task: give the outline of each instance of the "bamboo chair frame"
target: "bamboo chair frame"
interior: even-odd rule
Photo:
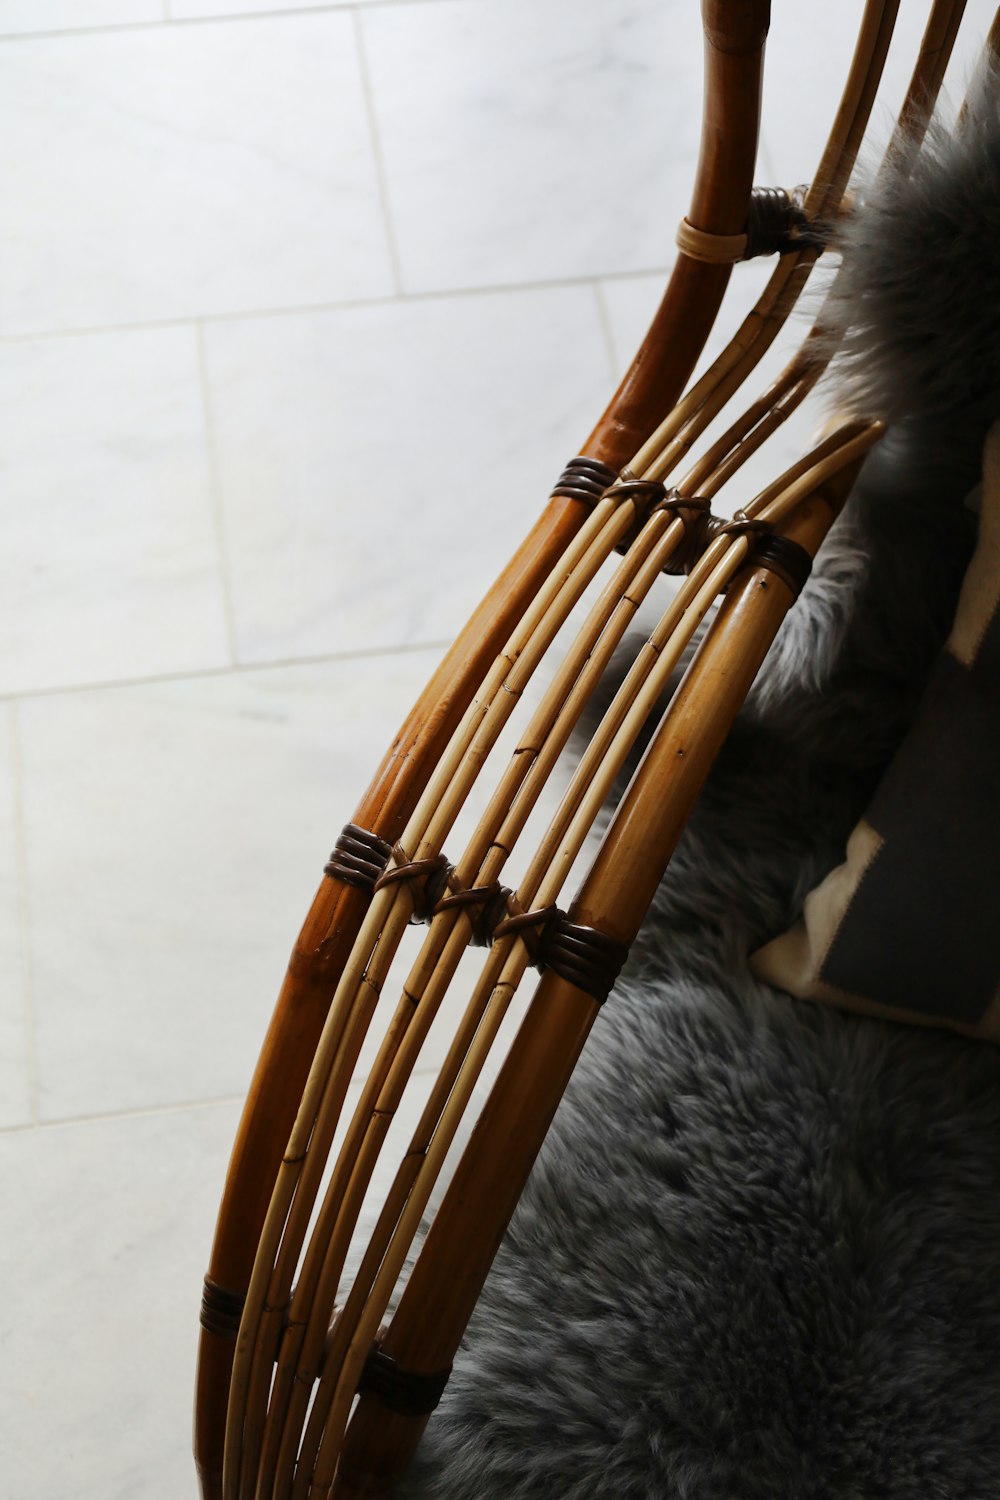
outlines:
[[[308,1500],[388,1495],[415,1450],[535,1157],[599,1008],[638,929],[709,769],[816,552],[881,428],[877,422],[844,421],[725,524],[708,524],[704,507],[816,386],[830,345],[811,334],[782,374],[684,471],[680,470],[710,423],[733,402],[782,327],[820,252],[809,232],[785,248],[759,301],[711,368],[682,396],[744,242],[754,166],[768,0],[702,0],[706,60],[703,132],[695,185],[674,271],[649,333],[614,398],[528,536],[440,665],[390,749],[334,853],[295,947],[249,1093],[232,1157],[205,1286],[195,1412],[195,1452],[204,1500]],[[429,1028],[470,942],[486,944],[482,968],[350,1287],[340,1288],[364,1195]],[[582,757],[515,892],[499,885],[505,864],[615,648],[663,570],[689,571],[638,656]],[[900,0],[867,0],[853,61],[822,159],[800,209],[799,229],[831,220],[840,209],[882,72]],[[624,554],[592,603],[453,868],[441,851],[497,738],[561,628],[616,549]],[[543,973],[386,1327],[381,1326],[441,1170],[514,993],[533,962]],[[566,914],[557,907],[564,884],[642,727],[721,591],[724,597]],[[893,141],[919,140],[938,94],[965,0],[934,0]],[[403,932],[416,912],[430,923],[324,1184],[347,1092]]]

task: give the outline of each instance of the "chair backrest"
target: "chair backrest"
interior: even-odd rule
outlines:
[[[868,0],[842,99],[811,186],[801,196],[753,191],[767,0],[703,0],[706,67],[702,146],[674,273],[641,351],[579,455],[568,464],[538,522],[445,658],[405,723],[336,847],[295,948],[239,1129],[205,1287],[194,1434],[205,1500],[390,1494],[434,1406],[502,1235],[583,1044],[640,924],[713,759],[868,449],[881,435],[878,421],[845,420],[726,522],[711,517],[710,501],[817,385],[833,341],[812,334],[769,389],[748,402],[741,393],[787,318],[841,209],[891,40],[899,0]],[[642,601],[652,597],[665,570],[681,578],[548,817],[540,815],[568,740]],[[377,1206],[375,1227],[358,1241],[357,1224],[397,1108],[407,1094],[432,1022],[460,986],[461,1006],[417,1129]],[[571,902],[562,894],[636,737],[722,591],[726,594]],[[933,106],[963,13],[962,0],[935,0],[898,123],[899,138],[918,140]],[[706,374],[685,391],[737,260],[755,252],[779,254],[765,292]],[[412,1246],[482,1078],[496,1077],[415,1259]],[[383,1029],[369,1072],[344,1107],[373,1021]],[[729,414],[725,432],[698,451],[709,424]],[[556,637],[582,609],[582,624],[557,652]],[[529,966],[543,971],[530,997],[518,988]],[[412,918],[430,923],[422,942],[405,938]],[[388,1325],[381,1326],[406,1268],[410,1270]],[[502,733],[515,736],[508,756],[495,750]]]

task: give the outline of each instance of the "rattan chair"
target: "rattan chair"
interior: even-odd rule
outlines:
[[[599,1008],[609,993],[715,756],[881,425],[871,420],[833,424],[819,444],[725,522],[711,516],[711,500],[817,384],[832,344],[814,332],[764,395],[747,402],[742,390],[785,321],[823,247],[824,227],[835,221],[868,123],[899,0],[868,0],[843,96],[811,188],[797,194],[752,189],[768,0],[702,0],[707,63],[701,151],[674,272],[641,350],[594,430],[561,475],[539,520],[436,670],[338,841],[297,942],[260,1058],[235,1144],[204,1291],[194,1445],[205,1500],[387,1496],[415,1450],[532,1164]],[[589,699],[642,602],[665,570],[682,580],[588,744],[515,890],[502,885],[506,864]],[[355,1245],[359,1209],[392,1118],[408,1090],[420,1047],[470,944],[484,949],[450,1047],[370,1236]],[[724,595],[579,888],[565,892],[567,877],[643,724],[720,595]],[[900,135],[918,139],[933,106],[962,16],[963,0],[935,0],[898,124]],[[513,996],[532,967],[541,971],[479,1117],[414,1259],[415,1235]],[[778,257],[764,294],[707,373],[685,392],[737,261],[759,253]],[[454,826],[497,738],[543,662],[552,673],[464,848],[451,846]],[[330,1169],[331,1147],[365,1036],[377,1024],[384,1036]],[[430,925],[408,975],[394,965],[402,933],[414,917]],[[553,662],[554,637],[581,599],[588,611],[570,646]],[[719,413],[730,414],[726,432],[692,460],[694,447]],[[349,1253],[361,1263],[352,1279],[343,1277]]]

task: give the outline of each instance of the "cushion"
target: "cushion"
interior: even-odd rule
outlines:
[[[895,1020],[942,1027],[1000,1042],[1000,421],[993,426],[985,444],[979,541],[964,581],[951,633],[931,676],[914,723],[847,844],[845,860],[807,897],[799,922],[750,957],[756,976],[791,994]]]

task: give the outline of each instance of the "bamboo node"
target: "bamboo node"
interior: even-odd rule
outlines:
[[[372,832],[352,823],[348,823],[339,837],[324,869],[327,876],[370,892],[385,869],[391,853],[391,846]]]
[[[390,1410],[412,1417],[429,1415],[438,1405],[451,1373],[451,1366],[442,1371],[427,1374],[404,1369],[376,1344],[372,1348],[365,1361],[357,1388],[358,1394],[370,1396]]]

